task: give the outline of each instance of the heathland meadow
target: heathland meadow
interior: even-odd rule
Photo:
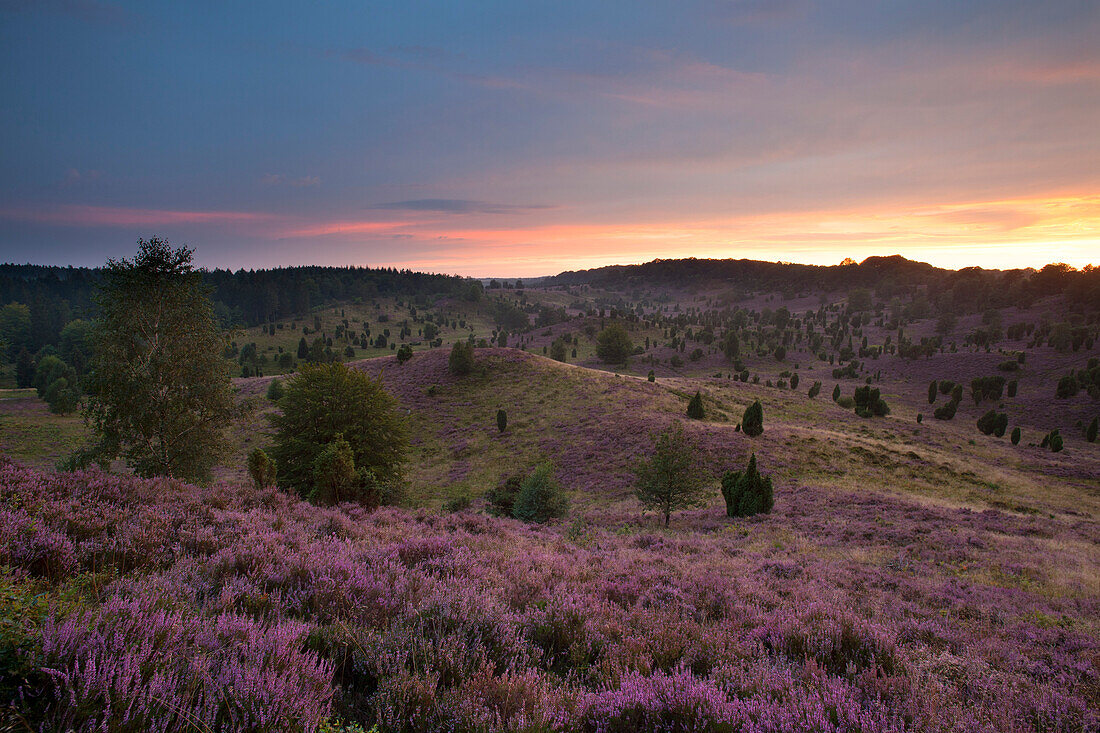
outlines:
[[[310,288],[297,290],[294,272],[206,275],[223,340],[215,366],[233,377],[221,429],[226,439],[203,476],[180,479],[170,455],[158,472],[155,451],[106,453],[97,436],[127,434],[93,408],[111,388],[94,369],[96,340],[71,339],[78,313],[57,320],[56,334],[8,333],[0,432],[0,680],[5,730],[342,731],[1095,731],[1100,725],[1100,368],[1097,271],[948,272],[890,257],[835,268],[711,263],[715,276],[701,279],[698,260],[570,274],[535,282],[481,282],[385,271],[312,270]],[[43,275],[36,300],[23,273],[1,280],[4,300],[78,307],[86,292]],[[265,277],[302,298],[265,308]],[[350,396],[311,409],[317,383]]]

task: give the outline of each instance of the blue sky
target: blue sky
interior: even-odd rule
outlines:
[[[808,0],[671,2],[111,3],[94,0],[0,1],[0,261],[90,265],[133,253],[136,238],[157,235],[194,247],[201,265],[232,268],[313,263],[391,265],[478,275],[531,275],[658,257],[707,256],[832,263],[846,257],[898,253],[948,266],[1016,266],[1100,261],[1100,5],[1094,2],[812,2]]]

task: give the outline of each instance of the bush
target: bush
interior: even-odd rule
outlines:
[[[1010,438],[1013,445],[1018,445],[1021,439],[1021,431],[1020,427],[1016,426],[1013,430]]]
[[[1068,374],[1059,379],[1056,389],[1056,397],[1060,399],[1067,399],[1077,394],[1079,390],[1079,385],[1076,377],[1072,374]]]
[[[868,386],[864,386],[855,389],[853,401],[854,401],[856,414],[862,417],[868,418],[873,416],[877,416],[881,417],[889,414],[890,410],[886,402],[881,398],[879,389]]]
[[[413,357],[413,350],[409,344],[404,344],[396,351],[396,356],[398,363],[403,364],[408,361]]]
[[[403,475],[408,440],[406,424],[398,411],[396,401],[385,391],[380,382],[339,362],[330,364],[305,364],[300,371],[287,381],[285,394],[280,402],[281,414],[272,415],[270,419],[277,432],[269,452],[278,467],[279,485],[308,497],[314,487],[314,461],[338,436],[349,442],[356,469],[368,469],[379,483],[397,486]]]
[[[839,399],[841,394],[841,390],[839,384],[834,386],[834,390],[832,392],[832,399],[835,403]]]
[[[1048,448],[1053,452],[1059,452],[1063,449],[1064,445],[1063,439],[1058,428],[1056,428],[1045,435],[1040,444],[1040,448]]]
[[[815,381],[808,391],[808,398],[813,399],[820,393],[822,385],[820,381]]]
[[[855,400],[851,397],[841,397],[836,400],[837,405],[845,409],[852,409],[855,405]]]
[[[724,474],[721,483],[723,496],[725,500],[727,515],[731,517],[741,517],[770,512],[774,504],[772,483],[770,477],[758,473],[755,453],[753,453],[745,471],[731,471]]]
[[[633,345],[628,333],[620,323],[612,323],[602,330],[597,337],[597,345],[596,352],[601,361],[610,364],[625,364],[633,351]]]
[[[938,391],[938,384],[936,380],[932,380],[929,385],[928,392],[928,403],[933,404],[936,399]]]
[[[507,412],[503,409],[498,409],[496,416],[496,421],[498,429],[498,432],[502,433],[506,430],[507,424]]]
[[[786,350],[784,346],[780,346],[775,349],[774,354],[774,358],[778,361],[784,361],[786,354]]]
[[[983,400],[1000,400],[1002,396],[1004,386],[1006,381],[1004,377],[1000,375],[975,378],[971,382],[972,396],[976,406]]]
[[[916,422],[920,425],[923,421],[923,416],[921,413],[917,413]]]
[[[488,509],[490,514],[497,516],[512,517],[515,501],[525,477],[519,473],[505,477],[496,487],[490,489],[485,495],[489,505]]]
[[[522,481],[515,499],[512,514],[514,518],[533,523],[546,523],[551,519],[565,516],[568,510],[568,500],[555,478],[552,463],[546,462],[535,468],[533,472]]]
[[[798,373],[793,373],[790,379],[790,386],[792,390],[797,389],[800,379]]]
[[[701,394],[698,390],[688,403],[686,414],[688,418],[695,419],[704,419],[705,413]]]
[[[1007,384],[1007,397],[1011,398],[1015,398],[1017,396],[1018,386],[1018,381],[1014,379]]]
[[[443,505],[443,509],[450,513],[454,513],[463,511],[471,506],[471,499],[469,494],[464,493],[446,500]]]
[[[948,403],[934,410],[933,414],[936,419],[945,420],[949,420],[953,419],[956,413],[959,402],[952,398]]]
[[[266,391],[266,398],[270,401],[276,402],[284,396],[285,391],[282,381],[277,378],[273,378],[270,382]]]
[[[262,448],[254,448],[247,457],[247,468],[254,486],[259,489],[274,485],[276,481],[276,465]]]
[[[357,470],[351,445],[340,434],[318,455],[313,464],[313,488],[308,497],[312,503],[320,505],[333,505],[347,501],[356,501],[370,509],[376,508],[381,503],[381,490],[372,472],[366,468]]]
[[[59,377],[50,383],[46,390],[44,398],[51,413],[64,415],[74,412],[79,408],[80,398],[80,391],[76,388],[75,383],[64,377]]]
[[[763,431],[763,420],[762,405],[757,399],[744,411],[741,423],[742,431],[751,437],[759,436]]]
[[[989,410],[978,419],[977,424],[979,431],[986,435],[994,434],[998,437],[1003,437],[1007,427],[1007,415],[1004,413],[998,413],[994,410]]]
[[[652,370],[650,370],[647,376],[647,380],[650,382],[655,382],[655,372]]]
[[[1098,433],[1098,429],[1100,429],[1100,418],[1094,417],[1086,430],[1086,440],[1090,443],[1096,442]]]
[[[457,341],[454,345],[450,354],[448,362],[449,368],[452,374],[459,376],[464,376],[469,374],[473,371],[474,361],[473,345],[465,341]]]
[[[956,383],[952,381],[948,380],[942,380],[938,382],[938,387],[940,394],[947,395],[951,395],[956,386]]]

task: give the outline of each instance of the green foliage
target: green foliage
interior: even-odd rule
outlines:
[[[972,396],[976,406],[983,400],[997,400],[1001,399],[1006,379],[1002,375],[974,378],[971,383]]]
[[[15,366],[17,387],[21,388],[25,388],[33,386],[34,377],[36,366],[33,357],[26,348],[22,348],[17,357]]]
[[[376,508],[381,500],[381,488],[376,480],[373,472],[368,468],[357,469],[351,445],[340,434],[319,453],[313,463],[313,486],[308,497],[312,503],[320,505],[333,505],[348,501],[356,501],[370,509]]]
[[[936,419],[945,420],[950,420],[954,418],[959,404],[958,400],[952,398],[949,402],[942,406],[935,409],[933,414]]]
[[[453,345],[448,361],[449,368],[451,373],[457,376],[463,376],[468,375],[473,371],[474,365],[474,348],[472,344],[467,341],[458,341]]]
[[[1017,396],[1018,388],[1018,381],[1014,379],[1007,384],[1007,397],[1011,398],[1015,398]]]
[[[1010,439],[1013,445],[1018,445],[1021,439],[1021,428],[1017,426],[1013,428]]]
[[[936,399],[938,391],[938,384],[936,380],[932,380],[929,385],[928,392],[928,403],[933,404]]]
[[[250,452],[247,459],[247,469],[255,488],[260,489],[275,485],[277,472],[275,463],[262,448],[257,447]]]
[[[525,477],[521,474],[513,474],[503,479],[497,486],[490,489],[485,496],[489,504],[489,513],[498,516],[512,517],[515,501]]]
[[[625,364],[633,351],[633,345],[629,335],[626,330],[621,324],[615,322],[610,324],[598,334],[596,352],[599,359],[605,363],[612,364]]]
[[[452,513],[463,511],[469,508],[472,502],[470,495],[467,493],[463,493],[446,500],[443,504],[443,510]]]
[[[747,435],[751,437],[759,436],[764,431],[763,422],[763,415],[762,406],[758,399],[744,410],[741,423],[742,431]]]
[[[1064,446],[1064,442],[1059,430],[1060,429],[1053,429],[1044,436],[1040,444],[1040,448],[1048,448],[1053,452],[1060,452]]]
[[[280,402],[281,413],[270,417],[276,433],[270,452],[278,467],[279,484],[307,497],[314,487],[313,467],[318,455],[340,437],[349,442],[356,468],[369,470],[384,487],[396,486],[402,478],[408,441],[405,422],[398,412],[396,401],[383,388],[381,382],[341,363],[303,365],[301,370],[287,381],[284,397]]]
[[[396,356],[398,363],[403,364],[413,358],[413,350],[409,344],[404,344],[396,351]]]
[[[1094,417],[1092,421],[1089,424],[1086,430],[1086,438],[1087,442],[1092,443],[1096,442],[1098,433],[1098,429],[1100,429],[1100,418]]]
[[[568,500],[554,476],[553,464],[547,462],[539,465],[520,484],[512,510],[512,516],[517,519],[533,523],[546,523],[551,519],[565,516],[568,511]]]
[[[281,380],[277,378],[273,378],[269,384],[266,391],[266,397],[269,401],[278,402],[285,395],[285,389]]]
[[[820,381],[815,381],[808,391],[808,397],[811,399],[815,399],[818,394],[820,393],[822,385]]]
[[[655,382],[655,372],[652,370],[650,370],[647,376],[647,380],[650,382]]]
[[[567,358],[567,346],[563,339],[559,338],[554,340],[550,347],[549,354],[550,358],[560,362],[565,362]]]
[[[1002,438],[1006,430],[1008,421],[1007,414],[1003,413],[999,413],[994,410],[989,410],[978,419],[977,424],[979,431],[986,435],[995,435]]]
[[[740,346],[738,338],[735,331],[729,329],[724,336],[721,347],[724,354],[730,361],[735,361],[740,355]]]
[[[721,481],[722,494],[725,500],[727,515],[731,517],[751,516],[760,513],[768,513],[772,510],[774,502],[772,482],[769,476],[762,475],[758,472],[755,453],[753,453],[745,471],[730,471],[724,474]]]
[[[496,416],[496,421],[499,433],[502,433],[507,429],[507,412],[503,409],[498,409]]]
[[[635,487],[637,497],[645,509],[655,510],[663,514],[665,527],[669,525],[671,513],[676,510],[705,505],[706,488],[711,478],[698,467],[694,449],[684,431],[682,424],[676,422],[657,436],[652,454],[635,465],[634,470],[636,476]]]
[[[1079,385],[1076,377],[1072,374],[1067,374],[1060,378],[1056,388],[1056,397],[1060,399],[1067,399],[1077,394],[1079,390]]]
[[[695,419],[705,419],[705,411],[701,394],[698,390],[688,403],[686,414],[688,418]]]
[[[778,346],[773,353],[774,358],[778,361],[783,361],[786,356],[786,348],[782,346]]]
[[[33,718],[32,712],[44,702],[41,697],[48,686],[48,677],[41,667],[38,657],[41,651],[41,628],[49,613],[49,602],[41,591],[26,580],[16,577],[6,567],[0,567],[0,731],[30,730],[25,721]]]
[[[86,386],[89,396],[83,411],[105,451],[122,455],[138,476],[166,475],[192,481],[206,480],[212,467],[227,452],[224,431],[235,408],[224,351],[226,344],[200,272],[192,268],[192,251],[182,247],[173,251],[165,241],[155,238],[139,242],[139,251],[134,260],[108,260],[97,298],[100,315],[89,337],[94,349]]]
[[[799,375],[797,373],[793,373],[790,379],[790,386],[792,390],[797,389],[800,379]]]
[[[69,380],[64,377],[60,377],[49,384],[44,397],[50,411],[55,414],[69,414],[76,411],[79,407],[80,390],[70,384]]]
[[[855,406],[855,411],[858,416],[867,418],[875,416],[881,417],[889,414],[890,410],[886,402],[881,398],[879,389],[871,387],[867,385],[855,389],[853,399]]]
[[[840,384],[834,386],[834,390],[832,392],[832,399],[835,403],[840,397],[841,393]]]
[[[918,413],[916,418],[916,422],[920,425],[923,421],[923,414],[919,413]]]

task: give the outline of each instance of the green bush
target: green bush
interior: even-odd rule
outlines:
[[[820,381],[815,381],[808,391],[808,397],[813,400],[820,392],[822,386]]]
[[[1096,442],[1098,433],[1098,429],[1100,429],[1100,418],[1094,417],[1086,430],[1086,440],[1090,443]]]
[[[497,516],[512,517],[515,501],[525,477],[519,473],[505,477],[496,487],[490,489],[485,495],[489,505],[488,509],[490,514]]]
[[[1060,399],[1067,399],[1077,394],[1079,390],[1079,385],[1076,377],[1072,374],[1067,374],[1060,378],[1056,388],[1056,397]]]
[[[1016,426],[1013,430],[1011,434],[1011,441],[1013,445],[1018,445],[1020,441],[1021,437],[1021,431],[1020,427]]]
[[[64,415],[74,412],[79,408],[80,400],[80,391],[75,385],[75,374],[72,383],[65,377],[60,377],[52,381],[48,386],[45,392],[44,399],[51,413]]]
[[[598,334],[596,352],[599,359],[607,364],[625,364],[629,357],[633,352],[633,345],[628,333],[620,323],[611,323]]]
[[[938,391],[938,384],[936,380],[932,380],[929,385],[928,392],[928,403],[933,404],[936,399]]]
[[[836,400],[837,405],[845,409],[852,409],[855,405],[855,400],[851,397],[841,397]]]
[[[404,344],[396,351],[396,356],[398,363],[403,364],[413,358],[413,350],[409,344]]]
[[[503,409],[498,409],[496,416],[496,421],[498,429],[498,432],[503,433],[507,427],[507,412]]]
[[[457,341],[454,345],[450,354],[448,362],[449,368],[452,374],[459,376],[464,376],[469,374],[473,371],[474,363],[474,348],[472,344],[466,341]]]
[[[790,376],[790,386],[792,390],[797,389],[800,379],[799,374],[795,373]]]
[[[940,394],[946,395],[950,395],[953,391],[956,386],[955,382],[948,380],[939,380],[938,387]]]
[[[745,471],[731,471],[724,474],[721,481],[722,493],[725,500],[727,515],[731,517],[741,517],[770,512],[774,503],[772,483],[770,477],[758,473],[755,453],[753,453]]]
[[[834,390],[832,392],[832,401],[837,402],[840,397],[841,393],[840,384],[834,386]]]
[[[759,436],[764,431],[763,422],[763,415],[762,406],[758,399],[744,410],[741,423],[742,431],[747,435],[751,437]]]
[[[443,509],[449,513],[453,513],[463,511],[471,506],[471,499],[469,494],[464,493],[446,500],[443,505]]]
[[[1007,397],[1011,398],[1015,398],[1017,396],[1018,388],[1018,380],[1014,379],[1007,384]]]
[[[277,473],[275,464],[262,448],[256,448],[249,453],[247,460],[247,469],[255,487],[259,489],[275,485]]]
[[[656,510],[663,515],[665,527],[669,525],[672,512],[685,508],[706,505],[705,492],[711,477],[698,467],[694,449],[681,424],[677,422],[657,436],[652,454],[636,464],[634,470],[636,477],[635,486],[636,496],[644,508]]]
[[[698,390],[688,403],[686,414],[690,419],[703,419],[706,417],[701,394]]]
[[[919,413],[918,413],[916,418],[916,422],[920,425],[923,421],[923,415]]]
[[[995,435],[1002,438],[1007,428],[1007,415],[1004,413],[998,413],[994,410],[989,410],[978,419],[977,424],[979,431],[986,435]]]
[[[858,416],[867,418],[875,416],[883,417],[889,414],[890,410],[886,402],[881,398],[879,389],[868,386],[864,386],[855,389],[853,400],[855,405],[855,411]]]
[[[655,372],[652,370],[650,370],[647,376],[647,380],[650,382],[655,382]]]
[[[266,391],[266,398],[271,401],[276,402],[282,398],[285,392],[282,381],[277,378],[273,378],[270,382]]]
[[[562,489],[554,477],[554,470],[551,463],[547,462],[536,467],[533,472],[521,482],[512,511],[513,518],[534,523],[546,523],[551,519],[565,516],[568,510],[568,501]]]
[[[950,420],[954,418],[959,404],[958,400],[952,398],[948,403],[934,410],[933,414],[936,419],[945,420]]]

